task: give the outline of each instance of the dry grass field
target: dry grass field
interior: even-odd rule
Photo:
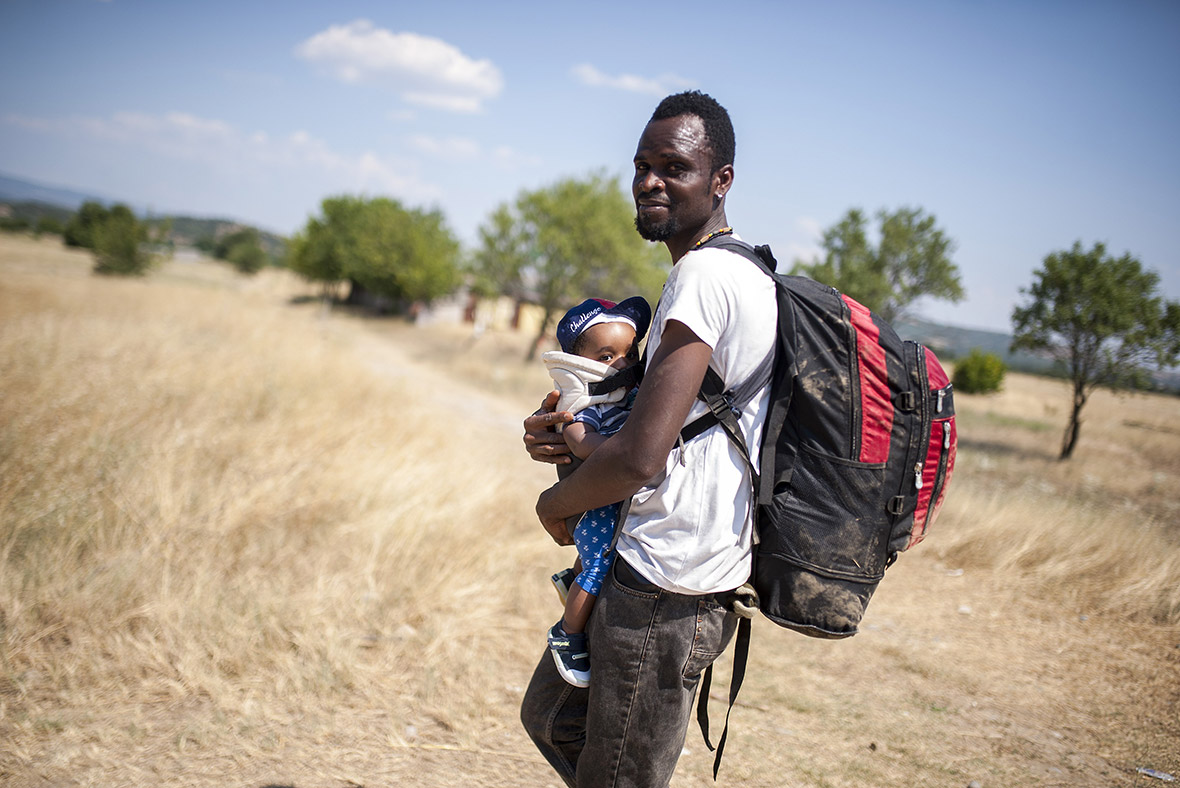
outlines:
[[[552,469],[529,462],[520,446],[520,421],[547,388],[541,365],[521,363],[526,337],[356,317],[302,298],[313,291],[279,270],[246,280],[215,264],[170,262],[142,281],[95,277],[89,256],[48,241],[0,235],[0,785],[33,786],[496,786],[532,788],[559,784],[517,725],[519,698],[559,607],[546,577],[572,559],[545,537],[531,512],[536,492],[553,481]],[[888,572],[857,637],[841,642],[813,641],[757,620],[749,674],[734,716],[720,786],[835,788],[930,786],[1126,786],[1155,784],[1138,767],[1180,774],[1180,398],[1100,395],[1093,398],[1073,461],[1056,461],[1068,400],[1060,382],[1011,375],[999,396],[958,398],[961,441],[956,479],[934,533]],[[711,757],[693,729],[673,786],[711,786]],[[721,658],[713,709],[722,710],[730,658]]]

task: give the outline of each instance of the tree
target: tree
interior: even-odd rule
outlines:
[[[1174,367],[1180,357],[1180,302],[1165,301],[1158,289],[1159,274],[1142,268],[1139,260],[1126,253],[1117,259],[1108,255],[1102,242],[1086,252],[1078,240],[1069,251],[1054,251],[1044,258],[1043,268],[1035,272],[1032,286],[1020,291],[1031,298],[1031,303],[1014,308],[1012,349],[1044,350],[1066,366],[1072,386],[1072,408],[1059,459],[1069,459],[1078,441],[1082,410],[1095,387],[1104,386],[1114,390],[1143,384],[1152,368]]]
[[[29,220],[23,217],[0,216],[0,230],[14,233],[27,231],[30,226]]]
[[[361,201],[357,197],[326,197],[321,204],[322,217],[310,217],[304,229],[293,238],[288,250],[288,267],[308,280],[320,282],[326,287],[345,280],[343,261],[349,256],[348,243],[353,234],[353,216],[360,209]]]
[[[966,357],[955,363],[952,383],[955,390],[970,394],[984,394],[997,392],[1001,389],[1007,368],[1002,359],[994,353],[985,353],[978,348],[973,348]]]
[[[854,298],[890,322],[902,316],[916,299],[925,296],[957,302],[964,297],[958,269],[950,258],[955,243],[936,224],[936,219],[922,210],[903,207],[891,213],[883,209],[876,214],[880,224],[880,243],[874,248],[867,237],[867,218],[860,209],[853,208],[836,224],[825,231],[823,238],[824,258],[807,263],[796,259],[793,271],[829,285]]]
[[[259,231],[252,227],[246,227],[222,236],[213,244],[212,253],[215,258],[229,262],[239,272],[248,275],[256,274],[267,264],[267,256],[261,245],[261,237]]]
[[[138,221],[128,206],[117,204],[111,208],[105,219],[92,228],[91,234],[96,262],[94,268],[95,274],[144,275],[150,268],[154,259],[144,245],[148,240],[147,226]]]
[[[538,303],[544,311],[536,342],[531,344],[525,360],[531,360],[556,316],[587,297],[602,297],[617,300],[633,295],[657,296],[668,266],[658,248],[642,240],[634,230],[634,205],[615,179],[593,174],[585,179],[568,178],[538,190],[521,192],[514,203],[499,205],[480,230],[481,245],[475,256],[473,268],[474,290],[486,294],[497,293]]]
[[[379,198],[369,202],[357,217],[358,233],[354,248],[357,264],[346,270],[350,278],[368,290],[398,301],[430,301],[454,291],[459,282],[459,244],[447,226],[441,212],[437,210],[406,209],[393,199]]]
[[[349,281],[352,286],[351,297],[363,291],[387,297],[398,303],[432,300],[453,291],[458,283],[459,244],[447,226],[441,212],[404,208],[398,201],[387,198],[366,199],[348,196],[326,198],[321,204],[322,218],[313,217],[290,245],[288,266],[309,280],[324,283],[326,288],[342,281]]]
[[[46,215],[38,218],[34,227],[34,231],[37,236],[44,234],[62,235],[64,232],[64,225],[55,216]]]
[[[95,229],[106,221],[109,212],[102,204],[96,201],[85,201],[74,216],[67,223],[63,237],[63,242],[68,246],[95,249],[94,236]]]

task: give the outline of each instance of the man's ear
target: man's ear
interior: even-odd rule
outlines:
[[[723,198],[731,187],[734,179],[734,169],[732,164],[726,164],[713,173],[714,191],[714,195],[719,198]]]

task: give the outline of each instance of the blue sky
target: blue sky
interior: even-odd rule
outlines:
[[[491,209],[525,189],[600,170],[628,179],[635,142],[659,97],[686,88],[704,89],[728,107],[737,131],[736,181],[728,203],[729,219],[747,240],[770,243],[782,261],[817,254],[820,233],[851,208],[923,207],[953,237],[967,297],[962,303],[922,302],[918,315],[958,325],[1008,330],[1012,307],[1048,252],[1102,240],[1113,254],[1132,253],[1160,274],[1168,297],[1180,298],[1180,2],[965,2],[695,3],[290,2],[3,0],[0,17],[0,172],[149,206],[156,211],[233,217],[285,234],[296,231],[330,194],[391,195],[410,205],[438,206],[468,247]]]

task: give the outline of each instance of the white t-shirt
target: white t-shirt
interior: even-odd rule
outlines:
[[[672,449],[663,476],[635,494],[618,542],[618,552],[641,576],[669,591],[688,594],[706,594],[734,589],[749,580],[753,534],[751,514],[752,492],[747,466],[722,429],[713,427],[683,446]],[[771,352],[776,335],[777,311],[773,282],[749,260],[723,249],[706,248],[690,252],[673,266],[652,323],[647,349],[648,359],[654,357],[668,319],[679,321],[713,349],[710,364],[731,389],[750,378]],[[770,391],[766,385],[742,411],[740,422],[751,456],[757,459]],[[705,404],[695,401],[685,425],[706,412]]]

